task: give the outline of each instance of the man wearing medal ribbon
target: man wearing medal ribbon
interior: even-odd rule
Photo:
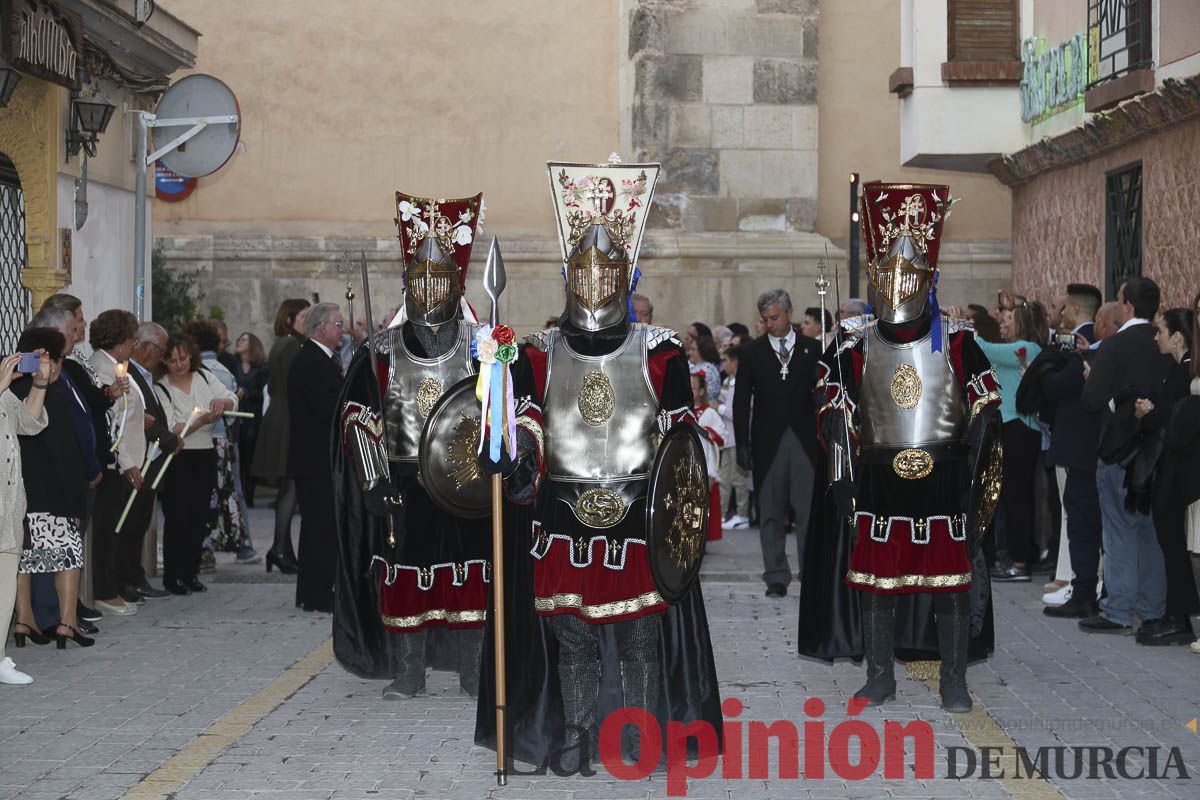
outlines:
[[[937,304],[937,257],[943,226],[952,202],[946,185],[865,183],[861,203],[868,260],[869,298],[876,320],[839,334],[820,360],[814,397],[831,492],[817,509],[825,524],[822,539],[822,564],[811,564],[802,588],[799,651],[819,658],[866,657],[867,683],[854,695],[874,706],[895,698],[893,653],[907,659],[940,657],[940,691],[943,708],[952,712],[968,712],[972,704],[965,680],[968,656],[985,656],[992,648],[991,608],[987,572],[977,546],[988,529],[999,491],[1000,451],[996,413],[1000,399],[997,381],[971,330],[942,317]],[[852,538],[853,552],[840,544]],[[837,576],[825,581],[818,572]]]
[[[764,568],[762,575],[768,597],[784,597],[793,575],[787,558],[788,524],[789,516],[798,541],[798,560],[802,558],[813,491],[817,450],[812,395],[821,343],[803,335],[792,325],[792,304],[789,294],[781,288],[762,293],[756,304],[767,334],[743,346],[739,356],[733,415],[739,467],[752,471],[761,519],[760,538]]]
[[[475,696],[478,689],[481,630],[486,618],[491,532],[487,508],[448,508],[436,504],[429,491],[437,490],[419,457],[423,438],[433,410],[452,387],[477,374],[474,352],[479,324],[463,295],[471,252],[482,217],[482,194],[460,199],[435,199],[396,192],[396,221],[404,266],[404,305],[388,327],[359,348],[347,372],[333,454],[340,556],[335,586],[334,650],[343,667],[362,677],[393,679],[383,691],[385,699],[410,698],[425,691],[425,666],[458,671],[461,691]],[[457,436],[436,458],[441,464],[456,456],[466,462],[461,445],[469,439],[469,465],[457,476],[465,482],[487,486],[475,463],[480,426],[477,417],[471,423],[456,418]],[[370,314],[369,287],[364,286],[364,299]]]

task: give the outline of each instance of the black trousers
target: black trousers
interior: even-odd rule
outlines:
[[[179,450],[159,485],[164,512],[163,548],[164,580],[183,580],[195,578],[198,572],[200,553],[203,542],[211,530],[211,522],[214,512],[211,506],[212,495],[217,483],[217,462],[215,449]]]
[[[1187,621],[1189,616],[1200,612],[1200,601],[1197,596],[1196,580],[1187,546],[1186,521],[1186,505],[1163,508],[1161,503],[1153,507],[1153,517],[1158,541],[1164,555],[1166,584],[1166,603],[1164,617]]]
[[[1072,585],[1073,597],[1084,598],[1094,602],[1097,589],[1102,540],[1102,521],[1095,469],[1068,469],[1063,494],[1063,504],[1067,519],[1068,542],[1073,573]]]
[[[1008,553],[1012,561],[1032,567],[1039,555],[1034,539],[1034,472],[1041,441],[1040,433],[1033,430],[1018,419],[1002,424],[1002,439],[1004,454],[1003,472],[1000,503],[1004,508]]]
[[[297,578],[296,605],[311,610],[332,610],[333,599],[332,595],[337,556],[336,526],[332,482],[332,476],[323,477],[297,477],[295,481],[301,516],[298,555],[299,572]]]
[[[96,599],[108,600],[117,596],[123,585],[121,579],[119,540],[115,528],[133,487],[114,469],[106,469],[98,487],[92,522],[92,568],[93,594]],[[122,531],[127,534],[131,520],[127,519]]]

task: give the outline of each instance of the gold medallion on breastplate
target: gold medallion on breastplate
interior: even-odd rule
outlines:
[[[602,372],[597,370],[589,373],[585,376],[578,393],[577,403],[578,409],[585,423],[593,427],[598,427],[606,423],[613,415],[615,408],[615,396],[612,385],[608,377]]]
[[[426,377],[420,382],[416,396],[416,402],[418,410],[422,417],[427,417],[444,392],[444,384],[439,380],[432,377]]]
[[[897,367],[890,384],[890,392],[893,400],[899,408],[907,410],[915,407],[920,399],[922,391],[922,382],[916,369],[911,364],[902,364]]]
[[[934,464],[932,456],[926,451],[919,449],[905,449],[895,456],[892,463],[895,474],[902,478],[913,480],[921,479],[928,476],[932,471]]]

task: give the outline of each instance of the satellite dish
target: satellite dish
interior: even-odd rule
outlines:
[[[232,155],[238,143],[240,134],[240,111],[236,97],[226,84],[211,75],[195,74],[185,77],[168,88],[155,109],[156,122],[152,130],[156,149],[169,143],[193,127],[198,119],[237,116],[238,122],[212,122],[177,147],[159,157],[162,163],[172,171],[184,177],[195,178],[206,176],[221,168]]]

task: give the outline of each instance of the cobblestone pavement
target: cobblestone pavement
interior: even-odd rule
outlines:
[[[428,697],[396,704],[379,700],[383,682],[357,680],[328,659],[329,616],[300,613],[293,605],[293,586],[254,567],[227,565],[224,555],[218,573],[208,575],[209,593],[146,603],[132,619],[103,620],[96,648],[56,652],[52,647],[9,649],[19,665],[37,678],[30,687],[0,687],[0,799],[167,797],[186,800],[478,798],[656,798],[668,795],[665,773],[639,781],[618,781],[602,770],[594,777],[513,776],[505,788],[495,787],[493,753],[472,745],[475,702],[459,695],[453,676],[431,672]],[[1043,617],[1037,584],[996,586],[997,653],[968,673],[978,712],[955,720],[941,710],[925,681],[901,679],[896,703],[860,715],[879,732],[884,720],[929,722],[935,733],[934,778],[914,779],[910,746],[904,781],[884,779],[882,766],[860,782],[840,779],[828,765],[824,778],[780,779],[774,757],[769,780],[706,778],[686,785],[691,798],[872,798],[943,797],[1194,798],[1200,795],[1196,778],[1162,780],[1011,779],[1013,746],[1160,747],[1159,770],[1175,746],[1190,777],[1200,768],[1200,737],[1185,726],[1200,713],[1200,658],[1181,647],[1145,648],[1126,637],[1087,637],[1073,623]],[[744,702],[741,722],[791,720],[803,731],[806,698],[822,699],[827,736],[847,717],[845,700],[862,682],[861,668],[800,660],[796,656],[797,584],[783,601],[763,597],[756,532],[741,530],[710,546],[705,593],[723,696]],[[946,778],[948,749],[986,746],[1005,747],[1007,779]],[[267,535],[270,511],[252,511],[255,530]],[[1130,760],[1130,770],[1144,768],[1144,757]],[[852,745],[850,763],[858,763],[858,747]]]

